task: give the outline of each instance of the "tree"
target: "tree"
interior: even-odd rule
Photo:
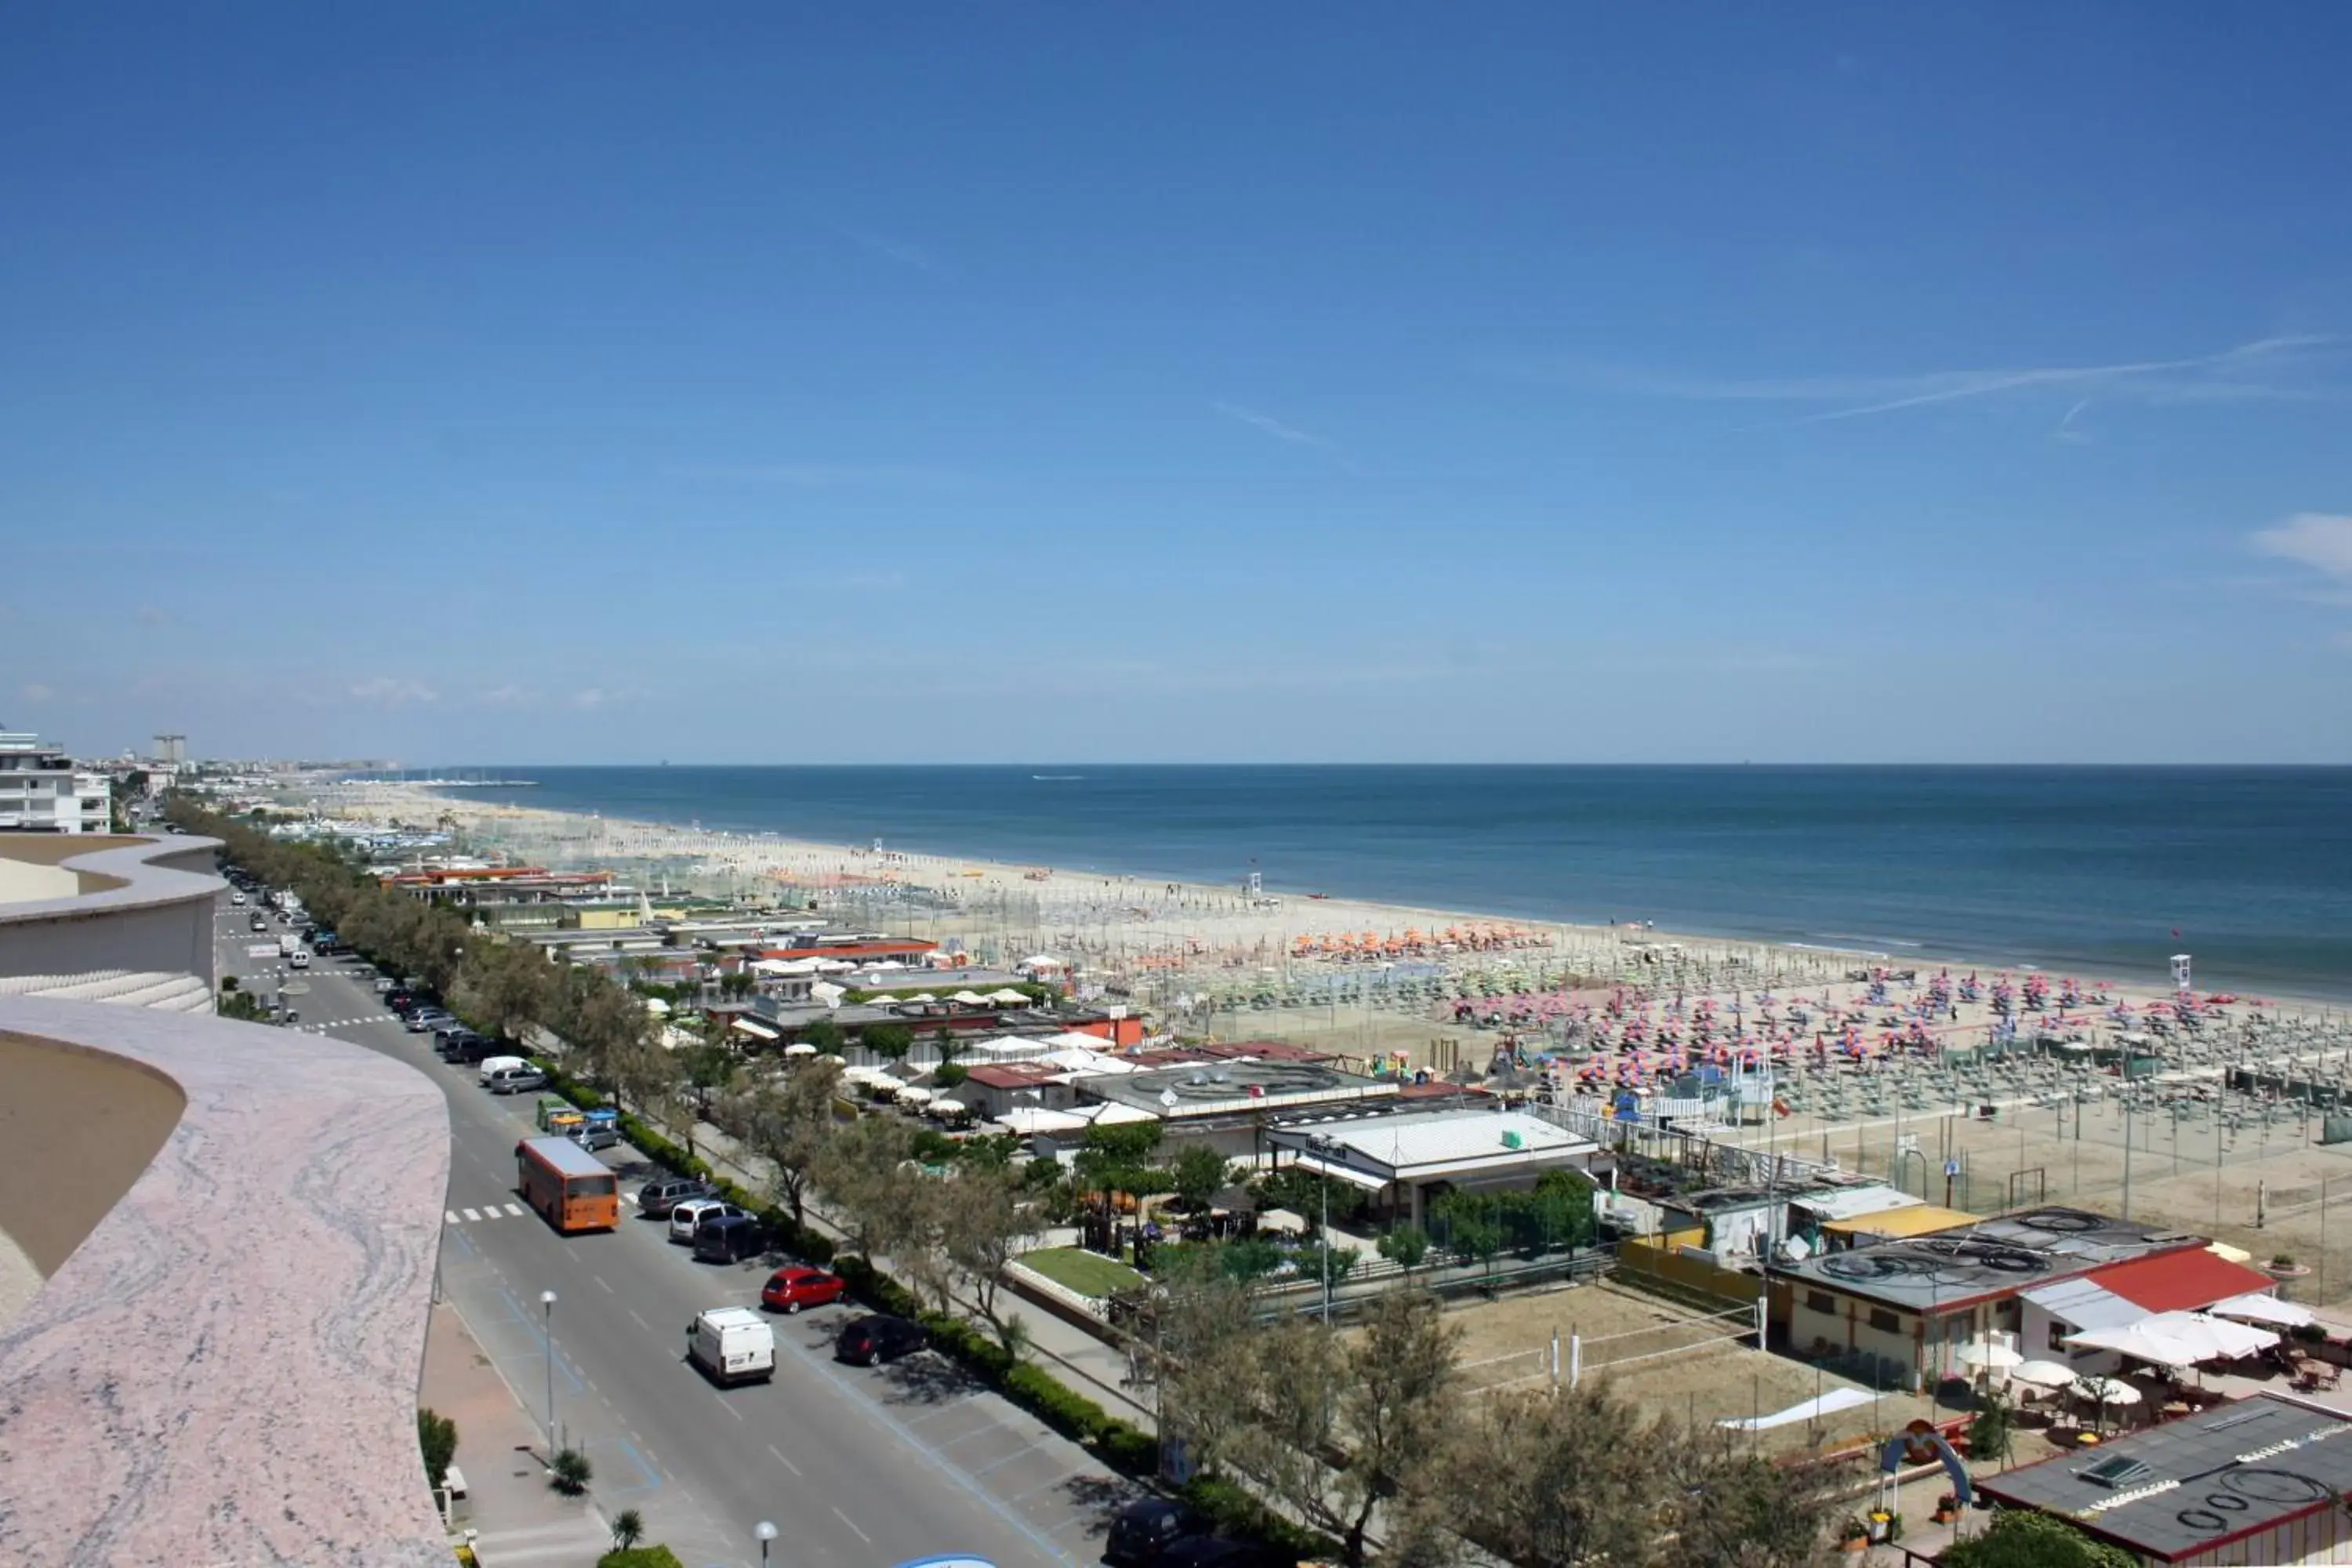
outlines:
[[[1206,1144],[1193,1142],[1181,1151],[1171,1166],[1169,1182],[1182,1206],[1189,1212],[1198,1213],[1207,1211],[1215,1194],[1226,1184],[1228,1163],[1224,1156]]]
[[[641,1514],[635,1508],[619,1511],[612,1521],[612,1549],[616,1552],[627,1552],[633,1549],[644,1535],[644,1525]]]
[[[820,1054],[836,1057],[842,1055],[845,1045],[845,1035],[839,1025],[829,1013],[820,1016],[801,1030],[800,1041],[814,1046]]]
[[[444,1484],[447,1469],[453,1462],[458,1440],[457,1429],[454,1420],[439,1415],[428,1407],[419,1407],[417,1414],[417,1428],[425,1468],[428,1478],[428,1489],[437,1492]]]
[[[1423,1292],[1398,1291],[1380,1298],[1360,1334],[1350,1341],[1313,1320],[1297,1319],[1257,1332],[1257,1414],[1235,1443],[1234,1464],[1308,1523],[1339,1538],[1349,1568],[1362,1568],[1369,1526],[1385,1500],[1423,1486],[1442,1453],[1459,1403],[1458,1330],[1447,1324],[1435,1300]]]
[[[683,1080],[693,1090],[698,1115],[709,1118],[710,1093],[730,1083],[738,1069],[738,1059],[734,1051],[726,1045],[705,1043],[687,1051],[680,1065]]]
[[[1219,1248],[1162,1248],[1155,1266],[1160,1288],[1139,1299],[1132,1332],[1148,1353],[1157,1385],[1160,1430],[1183,1439],[1195,1463],[1209,1472],[1224,1467],[1241,1447],[1242,1436],[1255,1417],[1258,1340],[1246,1286],[1225,1276]]]
[[[1731,1432],[1706,1428],[1672,1431],[1657,1447],[1666,1488],[1668,1546],[1662,1554],[1661,1568],[1802,1568],[1817,1561],[1832,1511],[1827,1472],[1817,1467],[1780,1467],[1744,1446]]]
[[[1527,1568],[1573,1568],[1577,1565],[1643,1562],[1660,1532],[1663,1514],[1657,1469],[1659,1428],[1602,1384],[1569,1390],[1492,1394],[1476,1405],[1439,1468],[1423,1479],[1432,1486],[1420,1501],[1442,1495],[1464,1532],[1486,1551]]]
[[[954,1063],[962,1051],[962,1043],[950,1028],[943,1026],[934,1034],[933,1043],[942,1066]]]
[[[2056,1517],[2029,1510],[2000,1510],[1993,1514],[1990,1526],[1985,1532],[1948,1547],[1938,1561],[1948,1568],[2130,1568],[2138,1559],[2122,1549],[2095,1540]]]
[[[749,1152],[769,1163],[772,1196],[788,1206],[796,1227],[805,1225],[805,1198],[810,1181],[835,1130],[835,1106],[842,1068],[838,1059],[818,1056],[777,1075],[738,1074],[733,1089],[717,1109],[718,1123]]]
[[[902,1060],[912,1049],[913,1037],[911,1029],[904,1024],[885,1022],[866,1025],[859,1033],[859,1043],[866,1049],[890,1061]]]
[[[971,1285],[978,1309],[1009,1352],[1013,1348],[1007,1337],[1008,1320],[997,1312],[998,1294],[1005,1268],[1039,1228],[1033,1213],[1024,1203],[1018,1181],[1007,1168],[968,1164],[940,1186],[939,1242],[949,1262]]]
[[[1429,1252],[1430,1243],[1427,1234],[1417,1226],[1407,1225],[1393,1229],[1379,1237],[1378,1249],[1382,1256],[1398,1264],[1409,1280],[1412,1270],[1420,1265]]]
[[[894,1121],[866,1116],[842,1129],[824,1143],[812,1173],[814,1186],[841,1214],[854,1252],[870,1264],[878,1251],[896,1256],[901,1243],[925,1229],[929,1181],[905,1169],[909,1160],[909,1134]]]
[[[585,1455],[574,1448],[566,1447],[555,1453],[551,1463],[551,1485],[562,1495],[575,1497],[586,1491],[593,1479],[593,1467]]]

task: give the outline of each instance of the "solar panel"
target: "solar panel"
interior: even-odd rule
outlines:
[[[2100,1460],[2077,1473],[2084,1479],[2113,1489],[2120,1490],[2143,1481],[2152,1474],[2148,1466],[2140,1460],[2127,1456],[2116,1456]]]

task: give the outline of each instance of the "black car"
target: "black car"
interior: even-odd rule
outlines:
[[[665,1219],[678,1204],[714,1195],[709,1184],[698,1179],[680,1177],[659,1177],[646,1183],[637,1194],[637,1205],[642,1215]]]
[[[1114,1518],[1105,1546],[1102,1561],[1124,1568],[1138,1568],[1160,1563],[1166,1549],[1180,1539],[1198,1534],[1207,1524],[1192,1508],[1169,1499],[1149,1498],[1127,1505]]]
[[[692,1254],[698,1261],[729,1264],[763,1256],[767,1242],[760,1221],[749,1215],[731,1215],[708,1220],[697,1226],[692,1240]]]
[[[919,1324],[899,1317],[876,1314],[856,1318],[843,1328],[835,1342],[835,1359],[854,1365],[867,1366],[886,1363],[925,1348],[926,1333]]]
[[[1160,1568],[1295,1568],[1296,1556],[1259,1542],[1197,1534],[1179,1540],[1164,1548],[1156,1561]]]

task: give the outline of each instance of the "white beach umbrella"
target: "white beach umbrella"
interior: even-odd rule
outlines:
[[[2316,1321],[2315,1314],[2308,1309],[2267,1294],[2256,1293],[2237,1297],[2216,1305],[2207,1310],[2214,1316],[2289,1327],[2305,1326]]]
[[[1954,1359],[1963,1365],[1977,1366],[1997,1371],[2015,1368],[2024,1360],[2015,1350],[2003,1343],[1975,1341],[1960,1346],[1955,1352]]]
[[[990,994],[987,999],[995,1004],[1005,1005],[1024,1005],[1031,1000],[1026,994],[1009,988],[1004,988]]]
[[[2045,1360],[2029,1360],[2008,1368],[2007,1375],[2010,1380],[2039,1387],[2053,1388],[2063,1387],[2076,1381],[2079,1374],[2075,1369],[2055,1362]]]
[[[2077,1396],[2105,1405],[2126,1406],[2141,1403],[2144,1396],[2137,1388],[2118,1379],[2099,1377],[2085,1377],[2074,1384],[2073,1391]]]
[[[803,1058],[817,1055],[817,1047],[807,1042],[796,1042],[784,1048],[783,1055],[793,1058]]]
[[[904,1103],[920,1105],[927,1103],[933,1099],[933,1090],[921,1086],[910,1084],[899,1085],[897,1091],[898,1100]]]

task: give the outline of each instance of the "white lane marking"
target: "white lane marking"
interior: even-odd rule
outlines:
[[[803,1475],[799,1468],[784,1456],[772,1444],[768,1446],[769,1451],[776,1460],[796,1477]]]
[[[853,1521],[836,1506],[831,1510],[862,1540],[869,1545],[873,1544],[871,1538]]]
[[[740,1412],[719,1390],[713,1389],[712,1393],[725,1409],[740,1423],[744,1418]]]
[[[460,1223],[460,1215],[453,1209],[445,1212],[445,1224],[453,1225]]]
[[[632,1318],[642,1328],[651,1332],[650,1326],[636,1311],[634,1308],[629,1308],[627,1312]]]
[[[521,1206],[514,1203],[509,1202],[504,1205],[507,1215],[512,1217],[522,1217],[525,1212]]]
[[[467,1208],[462,1211],[463,1218],[469,1223],[478,1221],[480,1216],[478,1211],[472,1208]]]
[[[592,1279],[609,1293],[614,1293],[612,1287],[598,1275],[592,1273]]]

